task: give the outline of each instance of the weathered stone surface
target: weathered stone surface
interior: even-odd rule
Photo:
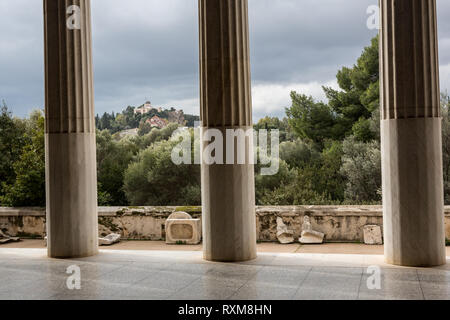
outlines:
[[[368,245],[382,245],[383,241],[381,227],[377,225],[366,225],[364,228],[364,243]]]
[[[223,1],[215,0],[199,0],[200,58],[200,102],[202,130],[219,130],[225,138],[223,145],[223,155],[233,157],[227,149],[235,141],[235,137],[228,137],[226,133],[227,129],[242,130],[246,131],[253,129],[251,87],[248,14],[248,0]],[[207,162],[203,156],[201,169],[204,235],[203,255],[206,260],[232,262],[252,260],[257,257],[256,242],[257,244],[255,210],[254,166],[250,161],[253,157],[253,134],[235,149],[242,150],[245,164],[238,164],[237,155],[234,155],[234,165]],[[211,142],[202,134],[201,149],[205,150]]]
[[[95,126],[91,23],[91,15],[90,0],[71,0],[63,1],[43,0],[44,9],[45,95],[45,141],[47,229],[48,243],[48,256],[54,258],[88,257],[98,253],[97,185],[96,154],[96,130]],[[67,28],[67,8],[72,5],[79,5],[79,26],[75,28]]]
[[[385,261],[390,264],[413,267],[432,267],[446,264],[445,233],[443,210],[444,199],[443,192],[442,122],[440,101],[437,15],[436,8],[436,0],[420,1],[392,0],[381,0],[381,10],[380,55],[380,74],[381,146],[382,160],[384,220]]]
[[[324,240],[324,234],[319,232],[313,231],[304,231],[299,241],[303,244],[322,244]]]
[[[16,237],[9,237],[9,236],[5,234],[0,230],[0,244],[2,244],[10,242],[16,242],[20,241],[20,238]]]
[[[311,219],[311,223],[314,229],[324,232],[326,241],[337,242],[364,242],[364,225],[379,225],[383,228],[382,206],[262,206],[256,208],[256,221],[258,240],[264,242],[277,242],[277,217],[281,217],[294,233],[294,238],[299,239],[302,232],[303,216],[308,215]],[[123,240],[143,240],[160,241],[165,240],[165,223],[170,214],[178,210],[187,212],[195,219],[201,219],[201,207],[166,207],[142,207],[138,208],[132,207],[99,207],[99,236],[103,237],[113,233],[120,233]],[[23,238],[45,238],[45,209],[39,208],[0,208],[0,229],[10,236]],[[450,206],[446,206],[445,210],[446,228],[446,237],[450,240]]]
[[[173,212],[168,218],[168,220],[172,220],[183,219],[187,220],[192,219],[191,215],[185,212]]]
[[[111,234],[103,238],[99,238],[99,245],[102,246],[107,246],[112,245],[119,242],[121,238],[121,235],[119,234]]]
[[[165,222],[166,238],[166,244],[199,244],[201,241],[201,219],[193,219],[188,213],[184,212],[173,212]]]
[[[325,234],[317,231],[313,231],[311,223],[310,218],[309,216],[305,216],[302,228],[302,232],[300,240],[299,238],[300,243],[305,244],[322,244],[324,240]]]
[[[287,226],[284,223],[282,218],[278,216],[277,221],[277,237],[278,241],[282,244],[289,244],[294,242],[295,241],[294,236],[294,232],[293,230],[289,230]]]

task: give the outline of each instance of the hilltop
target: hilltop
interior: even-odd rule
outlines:
[[[149,100],[143,104],[137,107],[129,106],[120,113],[104,113],[101,117],[97,114],[95,120],[97,129],[102,130],[109,130],[112,134],[124,131],[139,133],[141,135],[148,133],[155,127],[161,129],[173,123],[188,127],[194,127],[195,122],[200,120],[199,116],[184,114],[183,110],[178,110],[174,108],[166,109],[162,107],[154,107]]]

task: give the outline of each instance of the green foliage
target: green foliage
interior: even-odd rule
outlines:
[[[302,168],[311,164],[320,161],[320,153],[312,144],[300,139],[298,139],[294,141],[287,141],[280,144],[280,158],[286,162],[290,168]]]
[[[371,45],[365,48],[356,65],[351,68],[344,67],[337,73],[337,81],[341,90],[335,90],[328,87],[324,87],[325,93],[329,101],[329,106],[337,115],[337,121],[340,125],[343,133],[347,136],[353,133],[362,134],[363,141],[369,139],[370,135],[367,132],[367,125],[362,122],[370,118],[372,113],[379,109],[379,57],[378,36],[372,39]],[[341,140],[343,136],[335,136],[335,140]],[[361,122],[355,127],[356,122]]]
[[[186,122],[185,124],[186,126],[191,128],[195,127],[196,122],[199,122],[200,120],[199,116],[187,114],[184,115],[185,121]]]
[[[264,193],[262,202],[276,204],[316,204],[354,202],[378,202],[382,199],[379,193],[381,178],[379,142],[380,135],[379,128],[379,86],[378,37],[374,37],[370,46],[366,47],[355,65],[351,68],[343,67],[336,76],[340,90],[323,87],[329,103],[317,102],[311,97],[291,91],[292,106],[286,109],[289,125],[299,139],[289,142],[285,142],[280,145],[280,156],[295,173],[295,177],[291,179],[292,183],[283,185]]]
[[[323,88],[329,103],[317,102],[311,97],[293,92],[291,94],[292,106],[286,110],[290,125],[298,137],[311,140],[323,148],[325,140],[342,141],[346,136],[354,135],[358,141],[368,142],[377,138],[379,134],[377,129],[372,126],[371,116],[379,110],[379,85],[378,36],[373,38],[370,46],[366,47],[356,63],[352,68],[344,67],[338,72],[336,77],[340,90],[327,87]]]
[[[162,129],[154,128],[146,134],[136,140],[135,143],[138,145],[139,149],[145,149],[151,145],[156,142],[162,141],[169,140],[172,135],[179,127],[179,125],[174,123],[171,123],[166,127]]]
[[[345,178],[341,175],[340,169],[342,165],[343,147],[341,142],[333,141],[331,142],[327,142],[322,154],[321,166],[316,174],[316,180],[315,187],[316,191],[326,195],[327,198],[333,201],[344,201],[344,184]]]
[[[35,206],[45,206],[45,153],[44,130],[44,118],[41,111],[36,111],[31,114],[30,118],[26,123],[27,127],[23,139],[27,143],[22,146],[19,157],[12,166],[14,173],[15,179],[12,183],[4,182],[2,184],[3,194],[0,198],[1,205],[18,207]]]
[[[376,135],[372,128],[372,126],[371,119],[367,119],[362,117],[353,125],[352,129],[353,135],[357,141],[366,142],[373,141],[376,137]]]
[[[143,136],[151,132],[152,131],[152,127],[149,123],[142,121],[139,126],[138,134],[139,136]]]
[[[118,204],[116,203],[115,203],[111,195],[106,191],[105,192],[102,185],[99,181],[97,185],[98,195],[98,205],[101,206],[113,206]]]
[[[29,143],[29,137],[25,137],[26,127],[25,122],[17,119],[13,119],[4,101],[0,111],[0,182],[10,184],[14,182],[15,176],[13,165],[19,159],[22,152],[22,148],[25,143]],[[0,197],[2,194],[0,191]]]
[[[255,165],[255,195],[257,205],[261,205],[272,204],[267,202],[267,195],[272,193],[272,191],[283,187],[292,184],[295,178],[295,170],[289,169],[287,163],[280,159],[278,173],[274,175],[260,175],[261,167],[266,167],[259,163]],[[273,161],[277,161],[277,159],[270,159]]]
[[[291,171],[292,176],[290,184],[282,185],[270,190],[266,190],[261,196],[260,203],[262,205],[319,205],[332,203],[332,200],[327,198],[326,195],[317,192],[314,184],[315,176],[315,170],[312,168],[304,168]]]
[[[293,134],[289,125],[288,119],[286,118],[285,118],[281,120],[279,118],[275,117],[267,117],[260,119],[256,125],[254,125],[254,130],[258,131],[261,130],[279,130],[279,134],[280,142],[289,141],[293,139]]]
[[[289,124],[298,137],[309,139],[318,144],[322,144],[326,140],[335,138],[342,135],[340,125],[336,120],[336,118],[329,106],[321,102],[315,102],[313,98],[302,94],[299,94],[295,92],[291,92],[292,106],[286,109]]]
[[[347,183],[345,191],[345,197],[348,202],[361,203],[375,203],[381,201],[381,158],[380,145],[378,141],[366,143],[357,141],[353,136],[345,140],[343,144],[343,162],[341,172],[347,179]]]
[[[125,173],[124,184],[124,189],[127,197],[131,205],[194,205],[201,205],[200,180],[200,165],[175,165],[171,159],[172,150],[179,142],[175,140],[158,141],[139,153],[136,159],[128,168]],[[192,141],[192,154],[194,149]],[[193,135],[193,129],[190,134]]]
[[[145,121],[155,116],[157,116],[163,119],[170,120],[173,112],[177,110],[173,108],[166,110],[160,110],[154,109],[143,115],[139,113],[135,114],[135,107],[129,106],[121,113],[116,115],[114,112],[110,113],[105,113],[100,117],[98,114],[95,119],[97,129],[101,131],[108,130],[113,134],[125,130],[139,128],[139,135],[143,136],[149,133],[153,128]],[[194,115],[184,115],[185,121],[185,125],[189,127],[194,127],[195,122],[199,121],[199,117]]]
[[[123,185],[124,173],[130,163],[139,150],[137,146],[131,141],[127,139],[123,139],[119,141],[115,141],[108,130],[105,130],[97,133],[97,178],[99,183],[98,192],[99,203],[106,205],[129,205],[123,189]]]
[[[285,161],[280,160],[280,170],[278,174],[273,176],[256,176],[256,197],[259,205],[314,205],[340,203],[344,198],[343,178],[340,173],[342,152],[342,147],[340,143],[336,142],[328,142],[322,153],[316,151],[305,143],[300,141],[282,144],[289,146],[288,159],[292,166],[291,170]],[[302,153],[291,152],[294,145],[299,146]],[[287,148],[280,146],[280,150]],[[299,158],[295,158],[297,154]],[[299,164],[298,166],[292,164]]]

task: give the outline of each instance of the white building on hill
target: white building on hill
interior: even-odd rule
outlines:
[[[134,112],[136,114],[140,114],[144,115],[144,114],[148,113],[154,109],[157,109],[152,106],[150,101],[147,101],[144,105],[135,109]]]

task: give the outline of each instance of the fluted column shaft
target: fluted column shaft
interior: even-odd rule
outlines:
[[[436,0],[380,0],[382,26],[380,44],[381,70],[381,114],[382,142],[385,255],[387,263],[406,266],[433,266],[446,264],[443,196],[442,148],[439,81],[439,72],[436,15]]]
[[[96,153],[93,82],[91,40],[90,0],[44,0],[45,56],[46,172],[48,256],[58,258],[84,257],[98,253],[97,183],[96,178]]]
[[[252,117],[248,21],[248,7],[247,0],[199,0],[200,48],[200,70],[201,120],[204,134],[207,130],[216,129],[223,134],[224,143],[223,148],[224,158],[227,158],[225,147],[231,143],[231,138],[227,140],[226,129],[241,129],[245,131],[252,128]],[[202,163],[203,238],[205,259],[216,261],[242,261],[256,258],[256,234],[254,176],[254,167],[249,160],[252,156],[252,135],[248,135],[244,145],[246,161],[243,165],[236,161],[232,164],[208,164]],[[202,139],[203,151],[210,143]]]

